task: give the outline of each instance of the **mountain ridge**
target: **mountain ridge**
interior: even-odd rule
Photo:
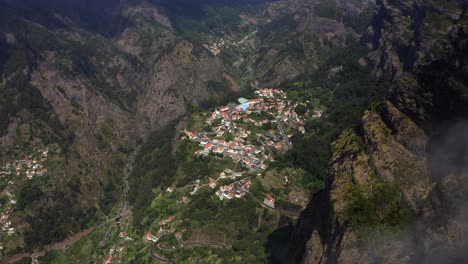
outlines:
[[[463,194],[466,170],[458,159],[466,150],[463,123],[465,119],[466,99],[458,93],[464,92],[445,81],[453,78],[466,84],[463,67],[466,53],[466,28],[460,27],[450,33],[450,45],[443,59],[419,67],[415,75],[405,74],[396,84],[391,97],[380,108],[366,112],[358,129],[343,133],[335,143],[331,164],[329,182],[324,194],[320,193],[316,197],[329,197],[321,202],[330,205],[329,209],[322,208],[316,203],[305,210],[291,238],[289,255],[296,256],[305,263],[372,262],[378,259],[387,262],[420,263],[434,263],[449,262],[454,259],[461,261],[466,260],[466,255],[460,252],[465,244],[463,237],[466,231],[463,210]],[[376,202],[377,208],[372,207],[373,199],[389,199],[375,196],[379,192],[388,191],[396,187],[393,191],[400,193],[394,201],[386,201],[390,206],[379,207],[382,201]],[[306,240],[304,256],[293,241]],[[452,146],[454,140],[461,145],[452,153],[445,144]],[[450,64],[454,67],[439,71]],[[311,215],[315,215],[319,212],[319,216],[312,220]],[[377,217],[378,222],[374,223],[371,217]],[[445,159],[440,155],[449,155]],[[310,237],[304,236],[305,231]],[[456,195],[451,194],[456,189]]]

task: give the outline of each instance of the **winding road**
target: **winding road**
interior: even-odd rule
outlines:
[[[167,259],[162,256],[158,255],[156,252],[156,248],[158,248],[158,244],[160,243],[155,243],[152,248],[151,250],[151,254],[152,258],[156,260],[165,263],[176,264],[178,263],[174,260],[171,260]]]
[[[163,242],[154,243],[151,250],[151,254],[152,258],[156,260],[164,263],[177,264],[177,261],[173,260],[166,259],[164,256],[158,255],[157,250],[158,249],[162,250],[163,251],[169,251],[184,247],[188,247],[205,246],[210,247],[227,248],[227,245],[216,243],[193,242],[191,242],[184,241],[178,240],[179,244],[176,246],[165,246],[161,243]]]

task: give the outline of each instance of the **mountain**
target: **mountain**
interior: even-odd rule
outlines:
[[[436,263],[466,262],[466,220],[467,86],[467,4],[462,0],[364,0],[200,0],[196,1],[142,0],[67,1],[0,0],[0,208],[1,212],[0,255],[6,263],[29,257],[47,263],[100,262],[109,258],[126,263],[153,263],[155,259],[185,263],[336,263],[375,262]],[[262,87],[279,87],[283,90],[273,90],[277,100],[265,97],[273,110],[232,116],[217,114],[219,109],[232,109],[238,97],[257,98]],[[224,147],[211,152],[205,141],[215,134],[217,143],[248,142],[247,151],[234,144],[231,151],[245,151],[245,156],[255,160],[266,157],[263,169],[253,170],[243,158],[229,159],[222,155]],[[237,189],[224,199],[213,189],[219,181],[223,188]],[[293,122],[277,120],[284,108]],[[234,123],[240,125],[239,131],[220,132]],[[232,171],[246,178],[232,180]],[[206,135],[198,143],[191,139]]]
[[[18,247],[32,248],[63,239],[70,234],[86,227],[86,223],[107,214],[112,206],[121,196],[119,184],[126,158],[130,149],[152,131],[181,116],[189,107],[196,107],[232,92],[232,87],[237,87],[236,83],[223,81],[229,78],[221,61],[199,46],[182,38],[176,33],[169,20],[158,7],[148,3],[127,5],[121,11],[114,1],[88,5],[80,1],[65,3],[61,1],[52,1],[39,4],[26,1],[3,1],[6,22],[2,23],[0,33],[2,71],[1,94],[1,144],[2,158],[12,157],[14,152],[29,156],[35,149],[54,144],[58,144],[56,169],[49,170],[49,176],[40,180],[40,187],[35,196],[28,195],[31,189],[21,183],[14,187],[17,198],[24,206],[13,213],[12,218],[24,223],[18,231],[21,238]],[[125,21],[126,26],[111,37],[103,34],[115,30],[101,26],[116,20]],[[117,15],[100,13],[101,4],[116,9]],[[208,83],[219,84],[217,90],[207,90]]]
[[[378,66],[394,65],[402,71],[397,75],[391,96],[380,105],[376,105],[364,114],[358,128],[346,130],[332,145],[332,156],[326,188],[314,196],[295,227],[287,244],[284,255],[306,263],[371,263],[376,261],[390,263],[453,263],[466,261],[467,257],[462,251],[466,244],[466,215],[464,211],[466,192],[466,114],[467,106],[466,51],[467,27],[458,23],[437,40],[449,43],[441,57],[424,64],[411,60],[410,65],[418,65],[413,72],[403,72],[405,63],[395,59],[393,64],[383,59]],[[392,13],[375,17],[374,21],[384,18],[390,22],[400,18],[400,7],[404,10],[410,5],[402,0],[397,3],[382,2],[379,12],[387,12],[390,5],[395,6]],[[376,54],[392,54],[398,46],[393,46],[399,35],[382,35],[378,42],[388,47],[370,53],[370,59]],[[420,48],[436,47],[431,38],[429,42],[423,40]],[[416,54],[424,54],[414,49],[409,49]],[[394,53],[394,57],[409,58]],[[462,12],[452,10],[454,15]]]
[[[96,2],[92,1],[83,1],[69,0],[65,1],[49,0],[41,2],[26,0],[13,1],[9,0],[3,0],[0,4],[1,7],[2,23],[4,25],[18,19],[27,19],[48,27],[57,28],[68,26],[72,24],[85,29],[89,31],[96,32],[107,35],[116,34],[122,27],[124,23],[122,16],[120,14],[120,10],[128,1],[120,1],[108,0]]]

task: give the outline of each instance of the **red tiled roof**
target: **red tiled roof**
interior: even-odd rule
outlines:
[[[204,147],[206,149],[208,149],[212,147],[213,145],[213,143],[209,142],[211,143],[207,143]]]
[[[195,137],[196,136],[195,133],[187,131],[186,130],[186,135],[190,137]]]

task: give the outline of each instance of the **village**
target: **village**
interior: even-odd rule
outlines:
[[[31,155],[26,155],[21,159],[16,159],[11,161],[7,161],[0,167],[0,197],[5,197],[8,199],[2,199],[5,203],[0,203],[0,221],[1,231],[6,233],[9,237],[15,235],[15,228],[11,222],[10,217],[17,202],[17,200],[14,194],[14,188],[18,181],[25,180],[23,179],[31,180],[36,177],[44,176],[48,171],[48,169],[44,167],[43,163],[47,160],[49,153],[49,149],[46,148],[33,151]],[[3,250],[3,246],[0,242],[0,250]]]
[[[191,196],[195,196],[202,188],[211,189],[214,196],[221,201],[244,198],[248,195],[264,207],[273,210],[281,211],[275,208],[275,198],[272,193],[264,192],[258,197],[254,197],[251,190],[254,179],[267,169],[269,164],[275,161],[275,154],[284,153],[293,147],[290,139],[294,133],[305,133],[304,123],[308,119],[321,117],[323,111],[307,112],[300,116],[295,111],[296,107],[305,103],[289,100],[286,93],[279,89],[265,88],[256,90],[254,98],[238,98],[236,102],[230,103],[203,114],[202,122],[205,129],[189,131],[184,129],[181,140],[186,140],[195,144],[197,148],[192,155],[209,157],[220,160],[225,159],[233,160],[230,166],[222,167],[221,171],[203,178],[199,178],[184,186],[178,187],[171,186],[166,189],[166,193],[177,193],[173,202],[178,204],[178,210],[172,215],[166,215],[164,219],[155,221],[146,233],[143,239],[164,249],[161,243],[169,238],[173,238],[172,248],[184,246],[189,233],[187,225],[180,218],[182,208],[191,202]],[[20,155],[17,159],[5,161],[0,170],[0,197],[5,196],[7,203],[1,204],[1,214],[0,223],[3,231],[9,236],[13,236],[16,230],[10,218],[17,202],[14,185],[18,182],[27,182],[47,174],[48,170],[45,164],[49,155],[49,148],[36,150],[27,155]],[[124,257],[127,250],[127,243],[135,240],[125,230],[121,230],[116,244],[107,249],[102,263],[113,263]],[[0,243],[0,250],[4,247]]]
[[[198,148],[193,154],[197,156],[208,156],[219,159],[224,158],[232,159],[233,163],[241,166],[236,169],[226,167],[215,177],[211,176],[204,179],[198,179],[183,187],[174,188],[169,186],[165,193],[179,192],[182,198],[177,201],[178,204],[186,204],[190,202],[190,196],[196,195],[198,191],[204,188],[215,189],[214,195],[220,200],[241,199],[251,192],[252,177],[259,176],[268,166],[270,162],[274,162],[274,154],[287,152],[292,146],[291,138],[294,133],[305,133],[304,124],[307,118],[321,118],[322,110],[315,111],[310,116],[308,112],[300,117],[295,111],[297,106],[304,103],[288,100],[287,94],[280,89],[266,88],[254,91],[256,98],[239,98],[236,103],[230,103],[215,109],[211,112],[205,113],[202,119],[204,129],[197,131],[183,131],[182,140],[196,143]],[[177,223],[173,214],[155,224],[156,233],[150,229],[145,236],[146,240],[155,243],[161,240],[165,235],[174,234],[175,238],[181,243],[182,235],[187,231],[186,227],[177,231]],[[275,210],[275,199],[272,194],[266,193],[261,199],[253,197],[265,207]]]
[[[304,124],[307,120],[321,118],[322,110],[307,112],[300,116],[294,111],[298,106],[306,103],[289,100],[286,93],[280,89],[266,88],[254,91],[255,98],[238,98],[237,101],[217,108],[210,112],[201,113],[202,118],[198,120],[198,129],[183,130],[181,139],[192,143],[196,148],[192,155],[210,158],[221,161],[226,159],[233,160],[218,172],[205,177],[199,177],[182,186],[171,185],[159,194],[160,199],[177,208],[170,214],[160,214],[149,227],[142,239],[154,244],[160,250],[171,250],[191,243],[185,240],[189,237],[189,228],[182,218],[184,208],[186,208],[202,189],[211,190],[216,199],[222,201],[228,201],[234,199],[241,199],[249,195],[262,206],[268,209],[283,212],[276,208],[276,200],[272,193],[262,192],[264,196],[254,197],[252,190],[253,180],[265,171],[270,163],[275,161],[274,156],[285,152],[292,148],[292,143],[290,139],[295,133],[306,133]],[[124,256],[126,249],[125,242],[134,240],[124,231],[119,234],[121,238],[117,245],[111,247],[106,256],[103,263],[109,264],[116,261]],[[166,241],[172,241],[168,246]],[[255,184],[261,184],[259,180]]]
[[[242,165],[247,171],[237,172],[227,168],[219,174],[217,179],[209,178],[208,187],[216,188],[219,180],[226,179],[238,180],[226,185],[220,185],[215,194],[220,200],[244,197],[249,191],[251,185],[250,176],[242,179],[243,175],[251,173],[259,175],[268,167],[269,162],[274,162],[275,153],[284,153],[293,147],[290,139],[295,131],[305,133],[304,118],[319,119],[322,115],[322,110],[314,111],[311,116],[307,111],[301,118],[295,111],[296,107],[301,103],[288,100],[286,93],[280,89],[264,88],[255,91],[257,98],[248,99],[244,98],[239,98],[236,103],[231,103],[216,109],[207,116],[205,122],[210,131],[184,131],[185,135],[182,139],[187,139],[197,143],[201,149],[196,150],[193,154],[203,156],[226,157],[231,158],[234,162]],[[274,209],[275,200],[269,193],[264,199],[263,204]],[[204,185],[200,185],[200,180],[196,180],[194,190],[189,194],[194,195]]]
[[[255,91],[257,98],[248,99],[244,98],[239,98],[236,103],[232,103],[218,108],[206,116],[205,122],[210,131],[184,131],[185,136],[181,138],[197,143],[202,148],[195,151],[195,155],[219,157],[227,157],[244,167],[246,171],[234,171],[228,168],[221,172],[217,179],[209,178],[209,183],[200,186],[200,180],[195,181],[195,186],[190,195],[194,195],[199,189],[207,185],[211,188],[216,188],[220,180],[225,179],[236,180],[228,184],[219,186],[215,194],[221,200],[227,199],[242,198],[249,192],[251,184],[250,177],[241,178],[246,174],[259,174],[268,167],[268,162],[274,162],[275,153],[284,153],[292,147],[290,139],[295,131],[305,134],[304,118],[320,118],[323,110],[316,110],[310,117],[308,112],[301,117],[295,112],[295,108],[301,103],[288,100],[286,93],[280,89],[264,88]],[[263,201],[264,205],[274,208],[275,199],[268,193]]]
[[[294,110],[298,104],[288,100],[286,95],[281,89],[260,89],[255,92],[259,98],[250,99],[238,98],[238,104],[232,103],[215,110],[211,114],[206,120],[206,124],[210,126],[213,131],[205,132],[195,132],[185,131],[186,136],[189,140],[197,142],[203,148],[196,151],[195,155],[218,155],[232,158],[234,162],[240,163],[251,171],[262,170],[266,169],[268,162],[274,161],[274,152],[285,152],[293,146],[290,140],[293,131],[289,128],[297,129],[300,133],[305,133],[304,121]]]
[[[211,42],[210,44],[203,44],[203,46],[215,56],[218,56],[224,49],[229,48],[241,48],[243,52],[244,51],[248,48],[245,46],[253,37],[257,32],[255,31],[244,36],[239,40],[235,40],[231,37],[230,36],[226,36]]]

